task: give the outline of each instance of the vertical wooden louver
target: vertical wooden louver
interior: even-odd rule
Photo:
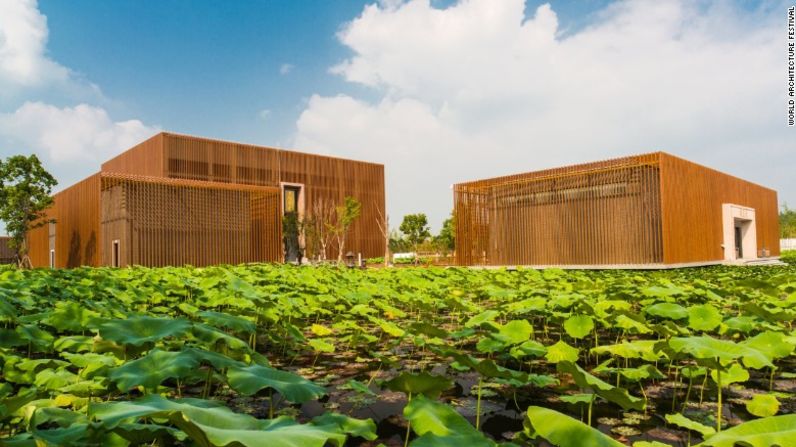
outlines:
[[[459,265],[609,265],[672,264],[719,261],[723,259],[721,216],[722,203],[731,203],[756,209],[757,246],[767,249],[761,253],[779,255],[776,192],[663,153],[654,153],[592,163],[458,184],[454,186],[456,225],[456,258]]]
[[[52,237],[46,227],[31,231],[28,238],[33,265],[47,266],[50,241],[56,240],[56,266],[112,265],[114,241],[119,241],[121,265],[138,264],[147,266],[282,261],[284,250],[281,238],[281,187],[283,183],[297,183],[303,186],[305,212],[311,210],[315,200],[326,200],[335,205],[341,204],[345,196],[351,196],[362,202],[362,214],[353,227],[345,248],[366,257],[382,256],[385,243],[375,219],[385,213],[384,166],[377,164],[168,133],[160,133],[103,164],[100,173],[55,195],[55,204],[47,213],[58,221]],[[331,258],[336,254],[336,247],[330,246],[326,254]]]
[[[279,223],[279,189],[274,187],[235,185],[187,180],[180,180],[107,174],[102,177],[102,231],[104,247],[112,247],[115,240],[119,242],[120,265],[164,266],[190,264],[198,266],[227,263],[279,261],[281,254],[281,235]],[[113,251],[106,250],[102,261],[102,265],[113,265]]]

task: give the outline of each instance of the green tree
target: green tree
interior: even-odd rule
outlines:
[[[426,215],[422,213],[412,214],[404,216],[403,220],[399,228],[401,232],[405,235],[406,239],[413,249],[417,256],[417,249],[419,245],[428,239],[431,235]]]
[[[354,198],[346,196],[343,204],[336,207],[336,218],[334,223],[330,225],[329,229],[334,235],[338,245],[338,264],[342,264],[344,254],[347,235],[350,227],[353,223],[361,214],[361,203]]]
[[[792,238],[796,238],[796,211],[788,208],[787,204],[783,204],[781,210],[779,214],[780,232],[781,238],[785,239]]]
[[[442,227],[438,235],[434,239],[435,245],[445,252],[452,252],[455,248],[455,234],[456,230],[455,223],[455,217],[452,211],[450,218],[444,219]]]
[[[0,220],[4,221],[10,238],[9,246],[16,252],[20,267],[30,267],[26,239],[29,231],[55,221],[46,217],[45,210],[52,205],[53,200],[50,194],[57,182],[51,174],[44,169],[36,155],[25,156],[17,155],[0,161]]]
[[[408,251],[412,248],[405,237],[396,229],[392,229],[389,234],[389,248],[392,253],[403,253]]]

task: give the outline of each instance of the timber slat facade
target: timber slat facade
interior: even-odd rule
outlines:
[[[16,257],[16,253],[10,248],[9,244],[10,238],[8,237],[0,237],[0,264],[10,264],[15,263]]]
[[[775,191],[661,152],[476,181],[453,185],[456,223],[456,258],[459,265],[624,265],[706,263],[725,260],[722,205],[728,203],[754,209],[758,257],[779,255],[777,196]]]
[[[33,230],[27,237],[33,266],[48,266],[52,255],[55,267],[114,265],[164,266],[189,264],[198,266],[225,263],[282,262],[284,251],[282,236],[282,188],[286,185],[301,188],[302,213],[309,212],[317,200],[340,205],[346,196],[352,196],[362,203],[362,212],[350,230],[345,249],[366,257],[383,256],[385,240],[375,220],[385,214],[384,167],[378,164],[168,133],[160,133],[103,164],[100,172],[56,194],[49,214],[57,223]],[[335,258],[337,246],[327,248],[327,258]]]

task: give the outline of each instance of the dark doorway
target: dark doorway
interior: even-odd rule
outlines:
[[[284,186],[283,193],[283,232],[285,255],[285,262],[294,263],[299,263],[302,257],[300,243],[300,239],[299,196],[302,188],[296,186]]]
[[[734,230],[735,247],[736,253],[736,259],[743,259],[743,248],[742,244],[743,240],[742,235],[742,229],[739,225],[735,225]]]

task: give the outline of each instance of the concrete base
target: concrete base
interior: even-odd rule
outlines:
[[[567,270],[661,270],[700,267],[721,265],[734,266],[753,266],[776,265],[787,265],[780,261],[778,257],[771,257],[769,258],[760,258],[752,260],[716,261],[669,264],[629,264],[583,265],[515,265],[493,266],[470,266],[470,268],[481,269],[500,269],[504,268],[510,270],[519,268],[528,269],[542,269],[555,268]]]

